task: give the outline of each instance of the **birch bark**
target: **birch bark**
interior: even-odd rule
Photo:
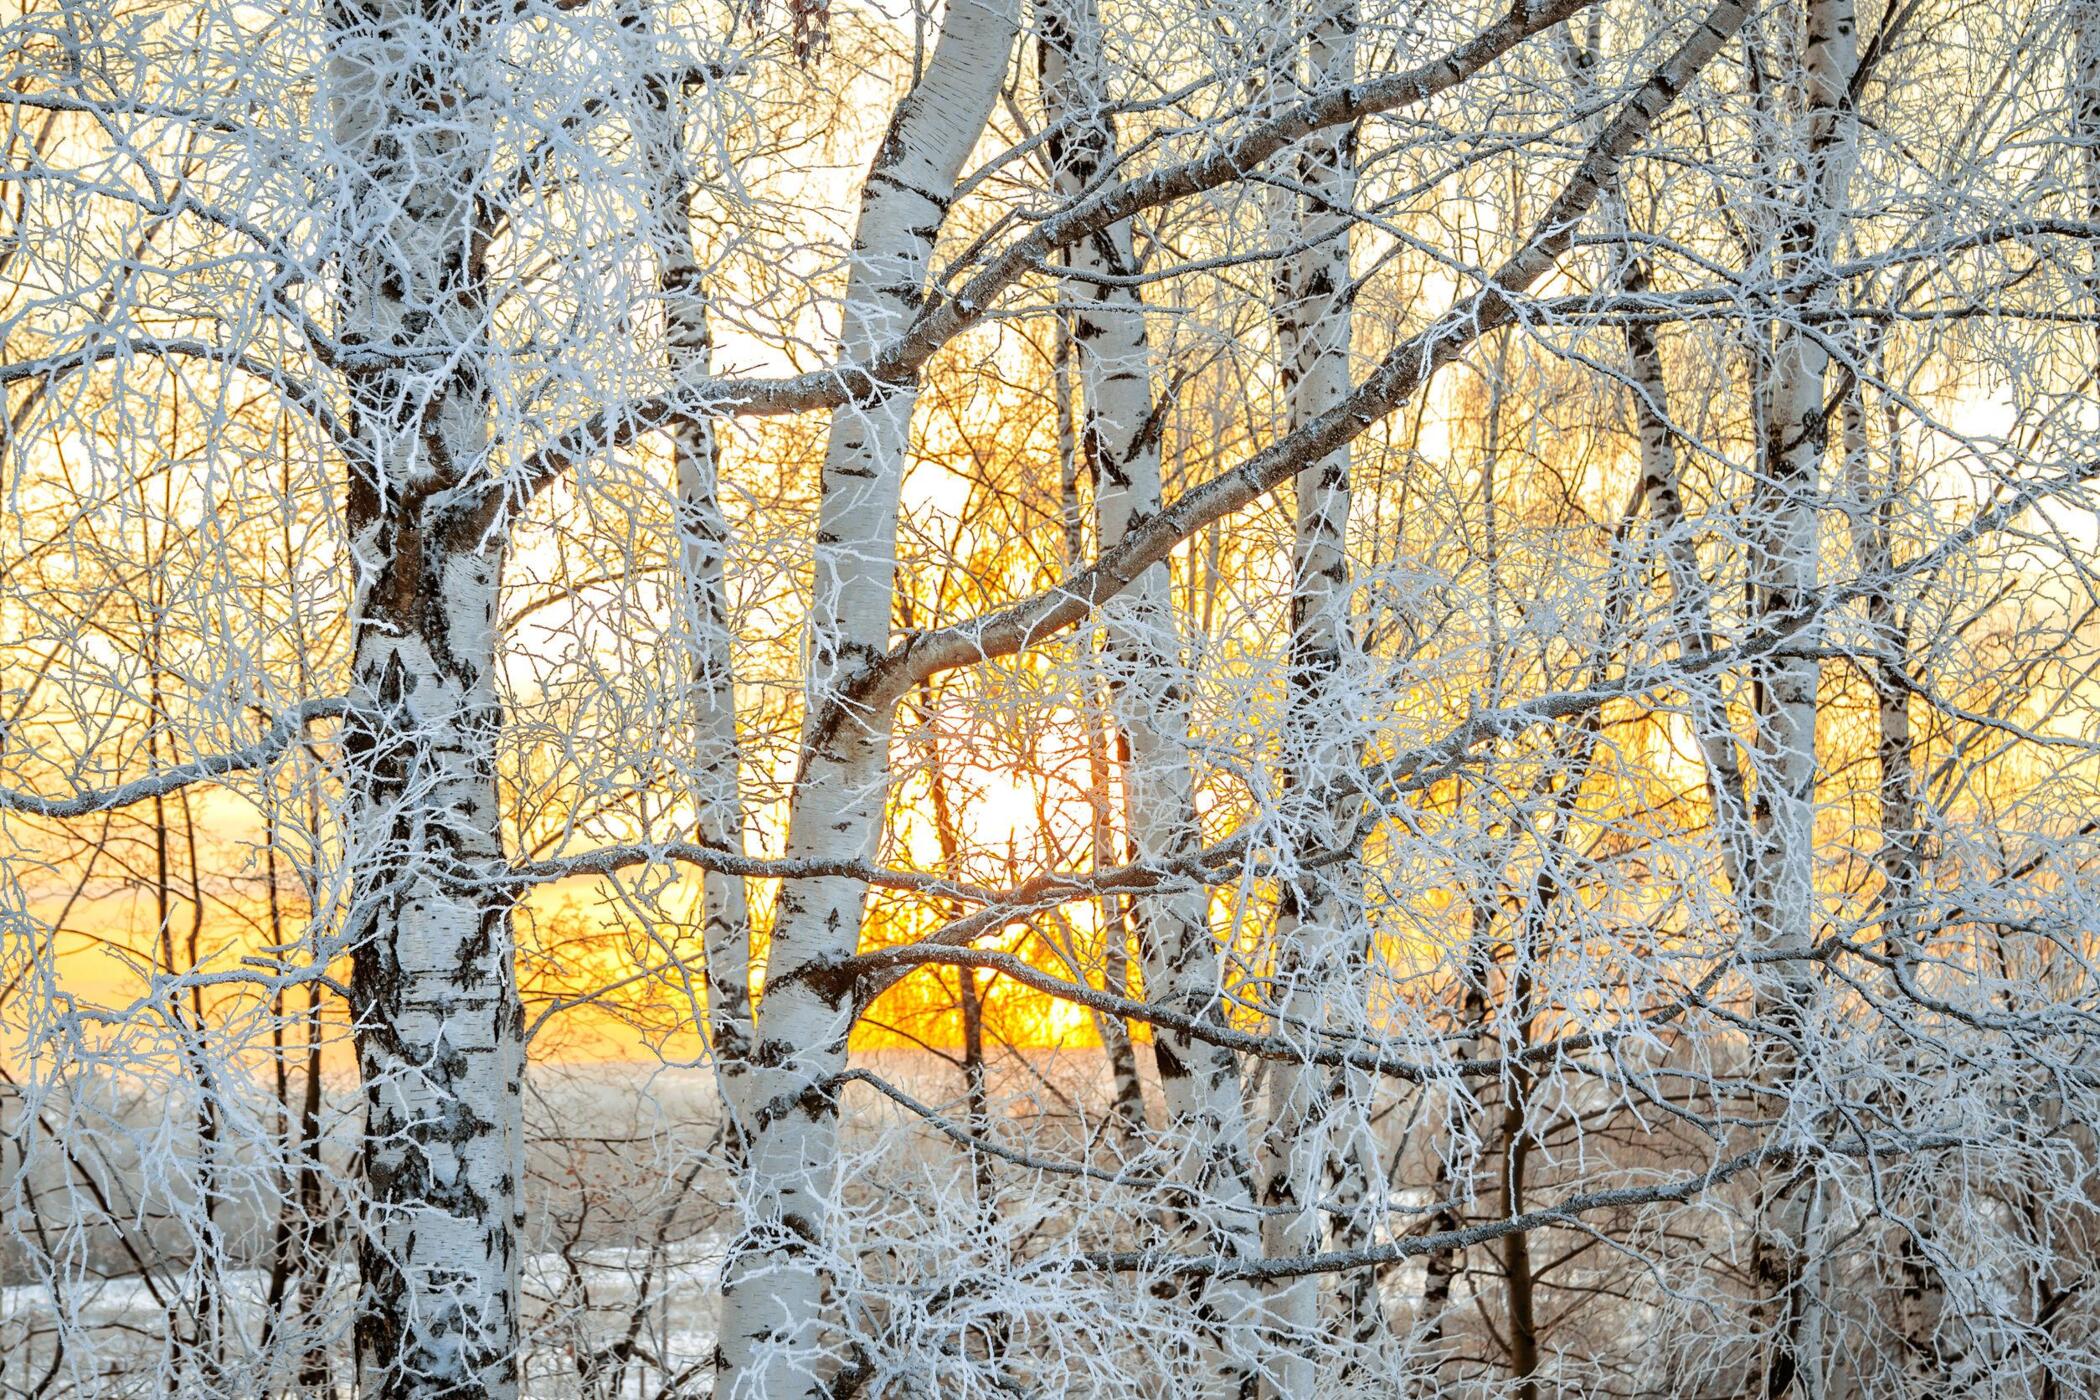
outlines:
[[[1697,541],[1683,503],[1669,388],[1653,327],[1629,319],[1624,334],[1634,386],[1633,402],[1641,456],[1642,487],[1671,595],[1671,625],[1681,655],[1704,655],[1714,648],[1712,590],[1698,556]],[[1752,860],[1749,801],[1738,753],[1738,741],[1716,678],[1702,675],[1687,681],[1685,691],[1694,739],[1700,751],[1721,860],[1731,890],[1741,896]],[[1620,285],[1631,297],[1645,296],[1652,285],[1645,257],[1633,256],[1619,274]],[[1599,202],[1616,230],[1631,232],[1632,226],[1622,192],[1614,188]]]
[[[700,845],[743,855],[736,704],[725,569],[728,527],[719,503],[717,441],[703,405],[672,416],[667,426],[675,484],[679,621],[684,647],[680,708],[688,728],[688,760],[695,840]],[[645,233],[655,256],[668,365],[674,385],[698,382],[711,373],[712,338],[704,279],[691,209],[696,177],[685,145],[682,67],[663,51],[645,5],[624,5],[620,20],[636,40],[641,86],[635,131],[636,155],[651,179],[645,195]],[[724,1114],[724,1147],[732,1162],[741,1156],[749,1129],[748,1064],[752,1038],[749,911],[743,879],[710,871],[703,878],[701,909],[710,1047]]]
[[[1774,628],[1799,621],[1817,606],[1820,474],[1828,436],[1825,386],[1830,355],[1803,315],[1829,300],[1827,273],[1833,263],[1857,139],[1850,85],[1859,58],[1852,0],[1804,0],[1800,69],[1802,121],[1796,191],[1781,234],[1775,271],[1786,279],[1781,319],[1767,363],[1746,551],[1754,622]],[[1807,955],[1815,939],[1816,906],[1812,849],[1816,773],[1816,705],[1821,666],[1805,646],[1761,656],[1751,667],[1758,714],[1753,812],[1757,862],[1749,874],[1750,944],[1759,953],[1794,955],[1757,978],[1756,1000],[1767,1043],[1759,1075],[1784,1132],[1799,1132],[1800,1047],[1816,1036],[1821,996]],[[1820,1360],[1814,1335],[1820,1313],[1808,1273],[1818,1190],[1774,1179],[1766,1182],[1751,1259],[1760,1319],[1770,1334],[1756,1367],[1765,1395],[1820,1394]]]
[[[1275,936],[1275,975],[1281,1034],[1306,1044],[1339,1000],[1360,1006],[1364,947],[1360,884],[1353,862],[1313,864],[1344,832],[1360,759],[1357,718],[1349,712],[1345,668],[1354,643],[1350,621],[1351,580],[1346,548],[1351,496],[1350,449],[1344,444],[1297,475],[1285,713],[1282,742],[1285,838],[1293,849],[1295,868],[1280,890]],[[1340,403],[1349,391],[1354,292],[1350,264],[1356,135],[1353,125],[1323,129],[1296,148],[1296,196],[1283,230],[1296,246],[1279,268],[1275,319],[1284,375],[1287,427],[1294,431]],[[1321,1188],[1350,1207],[1337,1216],[1338,1247],[1357,1248],[1369,1241],[1371,1198],[1348,1108],[1369,1101],[1363,1076],[1284,1061],[1273,1067],[1262,1173],[1264,1251],[1272,1256],[1312,1253],[1321,1247]],[[1310,1393],[1315,1381],[1314,1350],[1320,1340],[1320,1277],[1308,1275],[1271,1285],[1269,1310],[1283,1347],[1272,1391],[1283,1397]],[[1341,89],[1355,81],[1358,16],[1355,0],[1323,0],[1312,11],[1303,64],[1313,91]],[[1373,1270],[1357,1270],[1340,1281],[1340,1332],[1356,1348],[1370,1347],[1386,1331]],[[1279,81],[1283,102],[1300,95],[1295,51]]]
[[[790,882],[782,896],[752,1050],[750,1144],[741,1186],[747,1222],[725,1265],[723,1325],[717,1355],[717,1393],[726,1397],[803,1397],[821,1394],[842,1362],[825,1336],[826,1286],[821,1262],[836,1190],[837,1075],[844,1067],[853,1009],[851,985],[823,975],[822,965],[857,951],[866,884],[844,877]],[[790,857],[873,860],[887,796],[892,713],[856,700],[854,679],[884,652],[891,626],[898,500],[916,385],[884,382],[833,413],[822,478],[810,623],[805,722],[786,853]],[[962,166],[991,113],[1017,30],[1013,0],[955,0],[921,78],[899,104],[865,181],[845,302],[841,349],[847,362],[864,362],[903,331],[922,302],[931,252]]]
[[[1880,846],[1876,856],[1883,883],[1876,897],[1884,955],[1907,971],[1913,970],[1915,907],[1923,872],[1919,798],[1910,711],[1910,628],[1897,594],[1894,517],[1901,476],[1900,433],[1892,430],[1887,443],[1888,471],[1875,481],[1864,384],[1857,372],[1847,374],[1840,411],[1846,515],[1854,560],[1862,585],[1870,654],[1862,659],[1874,698]],[[1926,1382],[1951,1372],[1962,1361],[1951,1337],[1939,1337],[1946,1304],[1945,1288],[1927,1247],[1941,1232],[1932,1201],[1922,1201],[1915,1220],[1906,1220],[1887,1231],[1900,1276],[1892,1321],[1904,1345],[1903,1371]],[[1909,1083],[1918,1070],[1917,1044],[1899,1033],[1895,1053],[1899,1083]],[[1863,367],[1875,358],[1871,337],[1857,349]]]
[[[1113,549],[1135,523],[1161,510],[1161,409],[1155,397],[1131,225],[1122,220],[1068,248],[1069,297],[1084,400],[1082,453],[1093,480],[1097,546]],[[1195,810],[1189,710],[1167,568],[1162,564],[1146,570],[1102,609],[1112,711],[1129,751],[1124,774],[1132,838],[1139,860],[1167,862],[1193,855],[1202,841]],[[1169,1174],[1183,1197],[1180,1213],[1209,1235],[1204,1246],[1228,1258],[1253,1259],[1259,1236],[1238,1060],[1231,1052],[1188,1035],[1155,1029],[1153,1047],[1168,1124]],[[1088,192],[1111,171],[1117,152],[1106,109],[1099,16],[1091,0],[1057,0],[1040,8],[1040,84],[1047,115],[1057,133],[1049,145],[1057,192],[1069,198]],[[1221,1018],[1221,957],[1209,926],[1207,892],[1201,888],[1152,894],[1133,902],[1147,997],[1191,1018]],[[1222,1354],[1208,1358],[1214,1384],[1227,1393],[1243,1387],[1254,1363],[1251,1332],[1259,1305],[1258,1290],[1242,1280],[1207,1283],[1197,1308],[1221,1344]]]
[[[501,720],[492,667],[503,542],[476,523],[489,431],[482,188],[489,163],[482,42],[493,11],[430,0],[343,0],[332,7],[328,97],[340,165],[338,324],[358,452],[350,464],[345,517],[354,561],[352,707],[344,726],[346,863],[351,877],[352,1014],[366,1110],[356,1354],[359,1392],[377,1397],[515,1396],[524,1046],[507,897],[487,876],[503,859],[493,750]]]
[[[1102,703],[1099,662],[1090,632],[1080,637],[1081,716],[1086,728],[1090,857],[1097,871],[1120,863],[1108,747],[1115,720]],[[1053,368],[1064,560],[1068,574],[1085,568],[1084,522],[1079,495],[1080,451],[1074,422],[1072,333],[1068,319],[1059,319]],[[1146,1148],[1148,1117],[1129,1024],[1118,1017],[1097,1014],[1093,1018],[1108,1058],[1114,1091],[1110,1111],[1123,1161],[1132,1165]],[[1102,943],[1104,989],[1117,996],[1130,995],[1127,900],[1107,892],[1095,902]],[[1120,731],[1114,732],[1119,748],[1124,745]]]
[[[1670,626],[1681,655],[1704,655],[1714,649],[1713,590],[1699,558],[1697,538],[1683,502],[1671,395],[1655,327],[1639,318],[1628,318],[1623,328],[1641,473],[1641,494],[1650,515],[1656,546],[1670,590]],[[1738,742],[1717,677],[1703,673],[1686,681],[1685,692],[1694,741],[1700,751],[1722,867],[1731,888],[1740,898],[1754,859],[1748,791],[1738,754]],[[1601,187],[1597,203],[1606,237],[1627,237],[1626,252],[1610,271],[1611,280],[1632,299],[1646,298],[1654,291],[1650,260],[1631,236],[1637,231],[1622,179],[1616,176]],[[1565,62],[1570,74],[1587,95],[1596,93],[1595,70],[1602,15],[1592,11],[1585,41],[1566,40]]]

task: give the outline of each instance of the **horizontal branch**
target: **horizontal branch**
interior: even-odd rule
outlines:
[[[997,891],[950,877],[877,865],[864,860],[751,856],[718,846],[679,841],[655,843],[644,841],[609,846],[571,855],[518,863],[495,882],[523,888],[583,876],[601,876],[652,865],[677,864],[744,879],[791,879],[852,878],[876,886],[977,903],[990,903],[1012,898],[1013,891]]]
[[[835,1089],[853,1082],[865,1083],[970,1152],[981,1152],[1027,1170],[1088,1179],[1112,1186],[1156,1187],[1161,1183],[1157,1171],[1149,1168],[1111,1172],[1083,1164],[1059,1161],[1021,1152],[962,1128],[935,1109],[908,1094],[881,1077],[865,1069],[850,1069],[832,1077],[829,1083]]]
[[[273,721],[261,738],[242,748],[202,758],[107,789],[79,792],[64,798],[53,798],[15,789],[0,788],[0,811],[19,811],[61,820],[116,809],[173,792],[195,783],[264,766],[275,759],[300,738],[308,724],[320,719],[341,717],[350,707],[344,698],[306,701]]]
[[[0,386],[23,380],[51,380],[70,371],[91,367],[115,359],[138,357],[162,360],[192,359],[225,366],[271,386],[284,396],[285,401],[310,417],[333,441],[338,451],[354,456],[358,451],[356,439],[317,388],[279,367],[200,338],[128,336],[98,339],[36,359],[0,364]]]
[[[56,113],[92,115],[98,118],[124,116],[183,123],[194,128],[235,135],[255,135],[252,129],[222,113],[117,95],[91,97],[59,92],[10,91],[0,94],[0,107],[15,107]]]
[[[934,965],[997,972],[1031,989],[1100,1014],[1177,1033],[1259,1059],[1353,1069],[1417,1084],[1468,1076],[1498,1078],[1513,1069],[1532,1068],[1594,1051],[1671,1023],[1699,1005],[1729,969],[1751,962],[1820,961],[1830,956],[1831,948],[1781,954],[1742,955],[1717,961],[1694,987],[1662,1006],[1632,1013],[1630,1020],[1608,1028],[1550,1039],[1513,1055],[1423,1062],[1367,1048],[1362,1037],[1343,1038],[1321,1027],[1303,1027],[1290,1038],[1242,1031],[1208,1016],[1196,1016],[1058,977],[1012,953],[923,941],[808,965],[782,977],[851,978]],[[1306,1032],[1322,1043],[1307,1045]]]
[[[1151,1250],[1097,1252],[1048,1260],[1039,1272],[1141,1272],[1183,1277],[1252,1280],[1273,1280],[1375,1267],[1442,1250],[1463,1248],[1542,1228],[1576,1223],[1581,1216],[1604,1210],[1688,1201],[1746,1172],[1765,1166],[1804,1165],[1815,1157],[1859,1157],[1871,1159],[1965,1146],[1972,1140],[1947,1134],[1848,1149],[1828,1145],[1811,1150],[1776,1143],[1723,1160],[1701,1173],[1647,1186],[1617,1188],[1573,1195],[1547,1207],[1461,1229],[1408,1236],[1384,1244],[1305,1255],[1261,1258],[1187,1257]]]

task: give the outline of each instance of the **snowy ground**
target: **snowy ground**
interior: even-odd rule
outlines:
[[[536,1068],[528,1088],[528,1252],[520,1281],[529,1342],[523,1364],[532,1400],[657,1395],[667,1377],[704,1375],[713,1350],[730,1185],[714,1167],[690,1170],[716,1137],[718,1114],[711,1073],[703,1069],[626,1065],[559,1065]],[[249,1199],[232,1199],[217,1212],[234,1267],[211,1272],[195,1267],[196,1245],[173,1201],[188,1168],[162,1170],[188,1146],[180,1136],[186,1110],[139,1094],[99,1119],[105,1195],[117,1204],[125,1234],[154,1263],[155,1279],[142,1279],[93,1199],[69,1183],[67,1163],[41,1158],[26,1175],[11,1153],[0,1182],[0,1397],[33,1392],[58,1365],[48,1394],[161,1395],[193,1388],[160,1370],[168,1331],[194,1332],[194,1299],[208,1273],[224,1300],[231,1368],[276,1371],[254,1388],[285,1384],[291,1357],[280,1343],[273,1369],[257,1350],[269,1324],[267,1246],[274,1210]],[[1092,1118],[1101,1061],[1096,1052],[1034,1052],[1025,1068],[1009,1057],[992,1079],[1001,1136],[1046,1133],[1061,1151],[1076,1145],[1063,1120]],[[849,1155],[881,1141],[886,1164],[936,1175],[959,1173],[963,1160],[953,1145],[873,1086],[854,1083],[848,1089]],[[961,1076],[938,1055],[898,1051],[856,1056],[855,1063],[926,1106],[960,1117]],[[338,1368],[347,1367],[351,1283],[347,1252],[338,1248],[329,1297],[319,1312]],[[591,1352],[629,1338],[648,1365],[615,1392],[590,1382]],[[221,1172],[253,1182],[273,1179],[268,1164],[241,1159],[251,1172],[229,1171],[234,1145]],[[54,1290],[38,1260],[67,1259],[70,1278]],[[646,1284],[647,1302],[637,1326],[635,1303]]]
[[[97,1397],[166,1392],[168,1383],[155,1374],[168,1312],[144,1280],[134,1277],[79,1281],[65,1290],[72,1327],[59,1375]],[[712,1238],[685,1246],[657,1265],[654,1298],[640,1341],[675,1372],[706,1365],[714,1347],[716,1294],[722,1257],[721,1240]],[[39,1284],[0,1287],[0,1336],[7,1344],[0,1368],[7,1395],[32,1390],[51,1365],[56,1318],[51,1290]],[[567,1400],[589,1393],[580,1379],[571,1328],[532,1328],[524,1361],[529,1400]],[[643,1260],[618,1250],[583,1260],[583,1279],[597,1305],[592,1314],[606,1338],[623,1334]],[[575,1286],[568,1262],[558,1255],[535,1255],[526,1262],[522,1277],[527,1315],[540,1313]],[[233,1320],[246,1338],[261,1336],[268,1275],[262,1270],[236,1270],[224,1275]],[[661,1377],[637,1375],[623,1393],[654,1395]]]

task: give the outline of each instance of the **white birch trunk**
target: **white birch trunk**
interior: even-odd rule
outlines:
[[[1910,633],[1895,590],[1894,510],[1900,487],[1900,437],[1892,432],[1888,441],[1889,469],[1884,480],[1875,481],[1863,382],[1852,374],[1840,407],[1846,512],[1854,560],[1866,590],[1863,601],[1872,653],[1865,661],[1875,701],[1880,843],[1877,859],[1883,882],[1877,898],[1884,956],[1907,969],[1913,968],[1915,908],[1923,867],[1908,674]],[[1934,1202],[1922,1199],[1913,1208],[1913,1218],[1894,1223],[1886,1233],[1900,1273],[1892,1321],[1905,1349],[1903,1371],[1928,1384],[1959,1365],[1961,1358],[1951,1336],[1940,1337],[1946,1302],[1944,1284],[1925,1246],[1941,1233]],[[1897,1032],[1898,1083],[1908,1083],[1917,1071],[1917,1044]]]
[[[1085,404],[1082,452],[1092,475],[1098,547],[1114,548],[1134,523],[1161,508],[1160,406],[1155,403],[1142,297],[1129,278],[1138,270],[1127,220],[1068,248],[1068,284]],[[1130,752],[1124,774],[1132,837],[1139,860],[1171,863],[1199,849],[1189,709],[1165,564],[1148,569],[1103,609],[1112,708]],[[1204,1246],[1229,1259],[1253,1259],[1260,1245],[1238,1060],[1232,1052],[1185,1034],[1155,1028],[1153,1046],[1167,1119],[1169,1173],[1183,1197],[1181,1214],[1205,1232]],[[1040,81],[1047,117],[1061,128],[1049,146],[1057,192],[1070,198],[1090,188],[1115,159],[1114,136],[1105,113],[1099,16],[1090,0],[1060,0],[1040,7]],[[1221,1018],[1221,956],[1208,924],[1208,893],[1201,888],[1148,895],[1133,904],[1147,998],[1190,1018]],[[1259,1310],[1258,1290],[1242,1280],[1207,1283],[1197,1307],[1223,1353],[1206,1359],[1221,1394],[1240,1390],[1254,1362],[1251,1331]]]
[[[1634,385],[1634,410],[1641,457],[1642,487],[1671,594],[1671,625],[1681,656],[1705,655],[1714,647],[1712,591],[1699,560],[1696,540],[1683,505],[1668,385],[1653,328],[1637,320],[1628,320],[1624,333]],[[1700,751],[1723,871],[1733,892],[1741,898],[1753,857],[1748,795],[1738,755],[1737,739],[1716,677],[1701,675],[1686,679],[1685,692],[1694,740]],[[1621,287],[1632,297],[1646,296],[1651,286],[1645,257],[1633,256],[1618,275]],[[1611,188],[1600,202],[1613,230],[1632,231],[1622,192]]]
[[[1455,1058],[1480,1058],[1497,1053],[1489,1017],[1489,990],[1496,971],[1493,947],[1496,911],[1492,895],[1484,891],[1472,895],[1467,943],[1458,973],[1453,1050]],[[1423,1294],[1410,1342],[1419,1388],[1410,1391],[1424,1400],[1444,1394],[1443,1371],[1453,1357],[1447,1343],[1453,1316],[1455,1284],[1465,1266],[1465,1249],[1447,1243],[1425,1256]],[[1444,1205],[1426,1222],[1429,1233],[1449,1235],[1468,1223],[1461,1207],[1473,1196],[1472,1170],[1463,1182],[1455,1169],[1471,1151],[1455,1139],[1471,1136],[1460,1120],[1473,1114],[1472,1102],[1456,1081],[1445,1091],[1452,1127],[1433,1174],[1432,1198]],[[1501,1085],[1490,1079],[1478,1087],[1479,1107],[1488,1111]],[[1492,865],[1497,870],[1505,863],[1498,858]]]
[[[1630,317],[1624,327],[1641,473],[1641,488],[1671,596],[1670,626],[1681,656],[1703,656],[1714,649],[1713,590],[1699,559],[1696,537],[1683,503],[1670,391],[1654,326]],[[1738,754],[1738,742],[1717,677],[1704,673],[1687,678],[1684,688],[1694,741],[1700,752],[1722,866],[1732,892],[1740,899],[1755,857],[1747,787]],[[1587,96],[1597,93],[1594,77],[1601,11],[1590,11],[1590,35],[1580,43],[1564,35],[1564,60],[1570,76]],[[1649,259],[1629,237],[1610,274],[1619,289],[1638,301],[1653,291]],[[1600,187],[1598,205],[1605,236],[1631,236],[1636,230],[1622,180],[1616,175]]]
[[[1769,628],[1795,625],[1816,607],[1819,542],[1817,499],[1828,432],[1825,392],[1829,356],[1820,339],[1804,330],[1799,315],[1829,300],[1822,276],[1833,262],[1857,136],[1849,89],[1858,53],[1852,0],[1804,0],[1805,35],[1800,51],[1804,110],[1798,194],[1781,238],[1777,271],[1794,283],[1785,300],[1792,314],[1778,327],[1764,387],[1757,471],[1751,494],[1748,554],[1754,621]],[[1814,943],[1816,918],[1813,849],[1819,662],[1804,652],[1812,637],[1803,632],[1778,654],[1767,653],[1751,666],[1757,694],[1757,781],[1753,795],[1758,861],[1749,878],[1750,943],[1758,953],[1805,955]],[[1808,1294],[1817,1190],[1775,1175],[1766,1182],[1752,1262],[1760,1320],[1769,1331],[1758,1366],[1766,1395],[1819,1394],[1822,1362],[1814,1336],[1820,1311]],[[1820,986],[1806,959],[1772,963],[1757,978],[1757,1014],[1767,1029],[1761,1072],[1769,1109],[1794,1128],[1799,1041],[1816,1035]]]
[[[1108,741],[1115,722],[1102,703],[1098,661],[1090,632],[1079,638],[1080,683],[1084,687],[1079,710],[1086,728],[1090,853],[1094,868],[1101,871],[1119,863]],[[1078,490],[1080,455],[1073,415],[1073,354],[1070,322],[1060,317],[1053,365],[1064,560],[1068,573],[1085,567],[1084,525]],[[1114,1091],[1110,1111],[1123,1162],[1133,1165],[1146,1149],[1148,1121],[1130,1026],[1121,1018],[1097,1013],[1093,1018],[1109,1063]],[[1117,996],[1129,996],[1127,903],[1119,894],[1105,893],[1096,902],[1102,941],[1103,978],[1106,990]]]
[[[719,505],[717,444],[712,423],[697,411],[675,415],[667,427],[675,476],[679,620],[685,650],[680,707],[688,725],[690,782],[695,840],[701,845],[743,855],[736,704],[725,569],[728,527]],[[710,373],[712,344],[706,293],[691,214],[695,178],[685,145],[681,76],[662,52],[644,6],[630,3],[620,17],[638,40],[635,57],[643,66],[635,135],[639,166],[651,176],[645,214],[663,308],[667,364],[676,385],[696,382]],[[751,1042],[750,935],[747,893],[742,877],[709,871],[703,878],[701,913],[710,1046],[724,1117],[723,1144],[732,1161],[742,1154],[751,1108],[746,1093]]]
[[[2078,11],[2073,33],[2072,84],[2073,140],[2083,152],[2085,195],[2085,216],[2089,225],[2100,224],[2100,0],[2084,0]],[[2100,238],[2092,239],[2092,262],[2088,272],[2087,294],[2095,309],[2100,309]],[[2095,330],[2096,350],[2100,350],[2100,330]]]
[[[1282,1013],[1279,1034],[1313,1048],[1310,1040],[1338,997],[1356,1004],[1363,958],[1361,896],[1353,860],[1316,869],[1306,863],[1336,842],[1345,827],[1360,758],[1356,723],[1341,686],[1352,643],[1346,540],[1351,497],[1349,448],[1344,445],[1297,475],[1286,709],[1283,734],[1284,828],[1299,866],[1281,888],[1275,935],[1276,1001]],[[1284,368],[1287,428],[1294,431],[1337,405],[1349,391],[1353,298],[1349,240],[1355,185],[1355,128],[1335,126],[1308,138],[1295,151],[1300,199],[1280,231],[1301,246],[1285,258],[1276,280],[1276,327]],[[1368,1242],[1370,1189],[1362,1174],[1350,1107],[1369,1100],[1360,1075],[1318,1070],[1308,1060],[1274,1065],[1262,1166],[1265,1252],[1272,1257],[1313,1253],[1322,1245],[1321,1188],[1353,1207],[1337,1216],[1337,1244],[1352,1249]],[[1268,1307],[1283,1350],[1268,1384],[1279,1397],[1309,1394],[1317,1379],[1313,1353],[1321,1339],[1321,1275],[1309,1275],[1272,1284]],[[1323,0],[1304,44],[1311,89],[1327,91],[1355,81],[1357,15],[1354,0]],[[1372,1345],[1385,1330],[1373,1270],[1357,1270],[1341,1279],[1341,1337],[1360,1347]],[[1298,86],[1294,53],[1278,83],[1280,100],[1290,100]]]
[[[485,11],[404,0],[366,0],[333,8],[328,92],[341,169],[339,320],[359,453],[351,465],[346,515],[354,563],[352,713],[345,726],[347,856],[354,888],[352,1006],[365,1099],[364,1210],[358,1248],[362,1287],[355,1329],[359,1393],[383,1397],[516,1395],[523,1037],[506,893],[486,876],[503,861],[493,749],[502,722],[492,674],[502,546],[470,503],[484,472],[487,437],[486,322],[475,203],[488,163],[485,124],[474,109]]]
[[[837,1074],[844,1068],[853,1009],[851,987],[806,970],[857,950],[866,889],[861,880],[830,878],[790,882],[782,895],[752,1056],[750,1147],[742,1184],[747,1227],[725,1263],[717,1394],[724,1397],[803,1397],[821,1394],[843,1361],[827,1342],[822,1254],[836,1189]],[[886,801],[891,713],[860,704],[852,681],[888,642],[893,602],[896,515],[915,385],[884,384],[834,412],[823,471],[810,625],[805,729],[786,852],[790,858],[873,859]],[[1012,0],[954,0],[921,80],[899,105],[865,182],[844,312],[842,352],[847,362],[864,362],[905,327],[921,303],[932,247],[960,171],[991,112],[1017,29]]]

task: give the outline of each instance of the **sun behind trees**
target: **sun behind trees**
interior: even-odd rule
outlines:
[[[2100,1091],[2100,568],[2100,5],[1787,0],[1188,3],[956,0],[937,10],[593,0],[26,4],[10,11],[0,232],[0,828],[0,1390],[11,1396],[1335,1396],[2070,1397],[2100,1389]]]

